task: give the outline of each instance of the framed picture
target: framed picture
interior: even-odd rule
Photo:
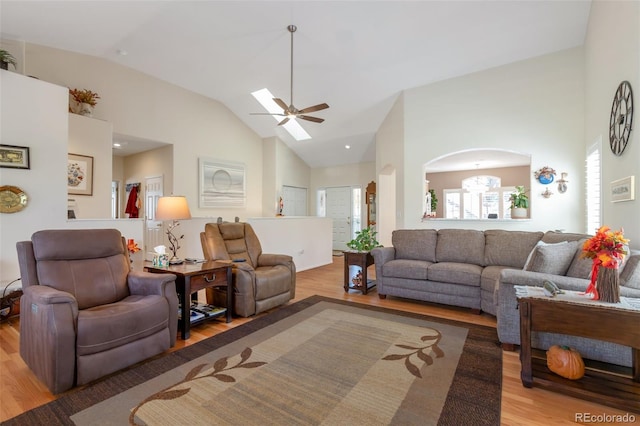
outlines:
[[[9,168],[30,169],[29,148],[27,147],[7,145],[0,145],[0,167]]]
[[[227,207],[245,207],[245,165],[242,163],[203,158],[199,158],[199,207],[204,208]]]
[[[634,176],[631,176],[611,182],[611,201],[613,202],[630,201],[635,199],[635,193]]]
[[[93,157],[69,153],[68,156],[68,194],[81,195],[92,195],[93,183]]]

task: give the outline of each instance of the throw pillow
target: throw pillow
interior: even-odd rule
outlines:
[[[591,274],[592,268],[593,260],[589,258],[585,258],[581,256],[583,251],[582,248],[587,239],[586,238],[579,241],[574,258],[565,276],[584,279],[589,279]]]
[[[625,256],[626,264],[620,275],[620,284],[623,286],[632,288],[640,290],[640,265],[638,265],[640,262],[640,257],[636,256]]]
[[[568,241],[563,241],[556,243],[548,243],[542,240],[539,240],[529,254],[526,260],[524,265],[523,270],[530,270],[531,263],[536,253],[537,249],[539,246],[548,245],[566,244],[567,242]]]
[[[565,242],[554,244],[539,244],[533,249],[531,257],[525,266],[525,270],[536,272],[540,272],[558,275],[565,275],[575,255],[578,244],[577,240],[570,242]]]

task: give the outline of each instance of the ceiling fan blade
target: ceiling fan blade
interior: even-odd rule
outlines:
[[[299,113],[304,114],[318,111],[323,110],[329,108],[329,104],[323,103],[317,105],[305,108],[301,110],[299,110]]]
[[[288,111],[288,107],[285,102],[278,98],[273,98],[273,101],[285,111],[285,112]]]
[[[309,121],[310,121],[318,123],[321,123],[325,120],[320,118],[304,115],[298,115],[297,118],[303,119]]]
[[[286,124],[290,119],[289,117],[285,117],[283,120],[278,123],[278,127],[279,126]]]

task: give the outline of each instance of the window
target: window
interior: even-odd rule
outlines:
[[[586,213],[586,233],[590,234],[594,234],[597,229],[601,226],[601,164],[601,138],[593,146],[588,149],[585,165],[585,169],[586,195],[585,199],[586,203],[585,209]]]
[[[352,187],[352,215],[353,219],[352,230],[352,238],[356,238],[356,232],[360,232],[362,228],[361,199],[361,192],[362,192],[360,187]]]
[[[456,219],[488,219],[489,214],[494,214],[499,218],[506,218],[510,217],[509,204],[510,206],[509,195],[516,189],[513,187],[501,187],[501,179],[495,176],[479,175],[462,180],[461,189],[452,189],[444,190],[445,214],[445,218]]]

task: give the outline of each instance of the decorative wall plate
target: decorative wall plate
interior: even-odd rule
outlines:
[[[547,166],[546,166],[534,172],[535,179],[536,178],[542,184],[548,184],[553,183],[556,172],[554,169]]]
[[[13,213],[21,211],[27,204],[28,198],[25,192],[21,189],[17,187],[5,185],[0,187],[0,213]]]

